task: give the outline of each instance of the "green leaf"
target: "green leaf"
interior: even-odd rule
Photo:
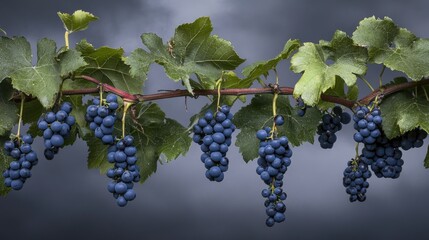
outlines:
[[[113,167],[113,164],[109,163],[107,160],[108,149],[108,145],[104,145],[101,140],[96,138],[92,135],[88,135],[83,139],[87,142],[88,148],[88,159],[87,164],[89,169],[91,169],[98,168],[102,174],[106,173],[109,168]]]
[[[0,152],[0,173],[3,173],[7,168],[8,170],[9,165],[12,160],[12,158],[6,155],[4,148],[3,149],[4,143],[10,138],[6,137],[0,136],[0,147],[1,145]],[[4,178],[2,174],[0,174],[0,196],[3,196],[7,194],[11,189],[5,186],[4,183]]]
[[[230,42],[220,38],[215,35],[210,35],[212,27],[209,17],[202,17],[191,23],[181,25],[176,29],[174,37],[165,45],[162,39],[155,34],[149,33],[141,35],[143,44],[146,46],[149,52],[142,49],[138,49],[132,52],[130,56],[126,59],[126,63],[131,66],[131,72],[133,76],[146,76],[148,70],[150,65],[155,62],[163,66],[168,77],[175,81],[181,81],[192,94],[192,88],[190,78],[191,74],[196,74],[202,78],[211,81],[219,79],[223,70],[233,70],[244,61],[235,52]]]
[[[104,46],[96,49],[84,39],[77,45],[76,49],[80,52],[85,61],[88,65],[82,67],[79,71],[81,75],[88,75],[97,79],[104,83],[113,84],[115,87],[133,94],[137,94],[142,93],[143,84],[147,77],[132,77],[130,74],[130,67],[124,63],[123,55],[125,51],[121,48],[115,49]],[[82,87],[94,86],[95,85],[79,79],[78,81]]]
[[[370,60],[372,62],[384,65],[392,70],[402,71],[415,81],[429,76],[429,58],[427,57],[429,53],[429,39],[424,39],[418,38],[406,29],[397,27],[390,18],[378,19],[372,17],[370,18],[366,18],[360,22],[359,26],[353,34],[353,40],[360,45],[368,48]]]
[[[3,136],[8,134],[13,127],[18,121],[18,109],[14,103],[9,101],[9,100],[12,96],[13,92],[13,88],[12,87],[8,81],[4,81],[0,83],[0,108],[2,112],[0,115],[0,136]],[[2,144],[0,147],[2,148],[3,146]]]
[[[63,23],[66,30],[70,33],[84,30],[88,28],[89,23],[98,19],[98,17],[96,17],[92,14],[81,10],[77,10],[71,15],[67,13],[63,13],[59,12],[57,13],[59,17]]]
[[[429,122],[426,120],[429,119],[429,103],[424,96],[415,97],[409,92],[404,91],[398,93],[392,94],[381,102],[380,107],[383,120],[382,126],[384,132],[389,139],[399,136],[409,131],[419,127],[429,133]]]
[[[142,105],[138,105],[136,111],[141,113],[140,118],[134,120],[129,117],[127,124],[129,134],[133,135],[135,144],[138,150],[137,152],[138,164],[140,166],[141,182],[144,182],[150,175],[156,171],[157,167],[157,162],[163,154],[169,162],[181,155],[184,155],[189,149],[191,142],[188,130],[174,120],[166,118],[162,121],[159,121],[159,116],[166,116],[159,107],[153,103],[147,103],[146,106]],[[145,108],[145,110],[137,109],[139,108]],[[144,119],[150,119],[149,121]]]
[[[345,33],[340,31],[336,31],[330,43],[322,41],[318,44],[310,43],[305,43],[291,59],[291,70],[297,73],[303,73],[302,77],[298,81],[295,86],[294,95],[295,98],[301,97],[307,105],[312,106],[316,105],[320,99],[320,95],[329,89],[335,87],[336,79],[339,78],[346,83],[347,87],[356,84],[356,75],[362,75],[366,73],[367,49],[354,45],[353,41]],[[332,64],[328,63],[332,60]]]
[[[60,72],[61,76],[65,76],[69,74],[74,72],[80,68],[86,65],[86,63],[84,59],[81,55],[81,53],[73,49],[70,49],[66,51],[61,53],[60,53],[58,57],[60,61]]]
[[[20,37],[10,38],[1,36],[0,39],[0,83],[6,78],[10,76],[16,69],[27,67],[31,61],[31,49],[30,45],[24,37]]]
[[[429,168],[429,146],[428,144],[428,148],[424,161],[424,166],[425,168]]]
[[[47,39],[40,40],[37,45],[37,53],[38,57],[36,66],[32,66],[32,58],[30,45],[23,37],[13,38],[0,37],[0,60],[2,63],[0,69],[1,74],[0,78],[1,80],[7,77],[11,78],[14,88],[25,93],[25,94],[36,96],[45,108],[51,107],[53,105],[61,83],[61,78],[59,72],[59,65],[56,60],[56,45],[54,41]]]
[[[296,50],[298,49],[301,44],[299,40],[294,39],[294,40],[289,39],[286,43],[281,53],[276,56],[275,58],[265,61],[260,61],[246,67],[242,70],[242,74],[246,77],[243,81],[248,82],[246,81],[250,81],[252,82],[256,79],[260,77],[262,75],[266,76],[270,70],[271,70],[275,69],[278,64],[281,60],[289,58],[292,53]]]
[[[233,122],[240,130],[235,144],[239,149],[240,153],[242,153],[244,160],[247,162],[258,157],[258,147],[259,141],[256,137],[256,132],[266,126],[272,127],[273,118],[272,107],[273,95],[256,95],[252,100],[250,104],[242,108],[235,114]],[[313,143],[314,141],[314,137],[321,115],[320,111],[314,108],[308,108],[305,117],[298,117],[295,110],[290,105],[288,97],[283,95],[278,97],[277,104],[277,114],[283,115],[285,118],[285,125],[278,127],[279,135],[286,135],[291,143],[293,145],[297,146],[306,141]]]

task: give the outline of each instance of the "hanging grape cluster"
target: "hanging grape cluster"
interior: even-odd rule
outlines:
[[[134,182],[138,182],[140,179],[139,167],[136,165],[137,159],[136,154],[137,150],[134,144],[134,140],[132,136],[128,135],[123,138],[116,143],[116,145],[109,146],[107,158],[109,162],[114,164],[114,168],[109,169],[107,172],[107,176],[113,180],[113,181],[108,184],[108,191],[112,193],[115,199],[118,206],[122,207],[126,206],[128,202],[134,200],[136,196],[134,189],[133,191]]]
[[[118,107],[117,96],[113,94],[108,94],[105,100],[98,98],[93,98],[92,105],[88,105],[85,117],[86,121],[89,123],[89,127],[94,133],[97,138],[101,139],[104,144],[110,145],[114,144],[115,140],[115,136],[113,135],[114,127],[117,118],[116,111]]]
[[[10,187],[14,190],[18,190],[22,189],[24,184],[27,179],[31,177],[31,171],[32,167],[38,163],[38,159],[37,154],[33,151],[32,147],[33,139],[31,135],[28,134],[21,137],[17,137],[10,141],[5,141],[4,148],[7,155],[12,157],[13,159],[8,168],[3,173],[5,187]]]
[[[335,106],[330,113],[326,113],[322,116],[322,120],[319,124],[317,130],[317,134],[319,135],[318,139],[320,146],[324,149],[328,149],[332,148],[337,139],[336,133],[342,129],[342,124],[347,124],[351,121],[351,117],[349,113],[343,111],[341,107]]]
[[[45,148],[44,155],[47,160],[52,160],[55,154],[57,154],[60,148],[64,147],[65,139],[70,136],[70,131],[72,127],[75,123],[75,118],[70,114],[72,110],[72,105],[68,102],[64,102],[61,106],[59,111],[55,112],[50,112],[46,113],[43,117],[39,119],[38,124],[38,128],[43,132],[44,144]]]
[[[256,172],[267,186],[261,193],[264,198],[266,198],[264,204],[266,208],[266,213],[268,217],[266,220],[266,225],[272,227],[275,223],[279,223],[285,220],[286,205],[282,202],[288,197],[282,188],[283,184],[283,178],[286,171],[291,162],[292,151],[289,147],[289,140],[284,136],[277,138],[269,127],[267,127],[256,132],[256,136],[260,141],[258,153],[259,153],[259,157],[257,161],[258,165]],[[279,126],[283,124],[284,120],[282,116],[278,115],[274,118],[275,126]]]
[[[224,178],[224,174],[228,169],[229,158],[225,157],[231,143],[231,137],[236,128],[232,121],[233,117],[232,113],[230,113],[230,109],[227,105],[223,105],[214,115],[210,110],[203,117],[199,119],[197,123],[193,128],[194,135],[193,136],[193,141],[199,144],[203,153],[200,158],[207,170],[206,171],[205,176],[211,181],[221,182]]]

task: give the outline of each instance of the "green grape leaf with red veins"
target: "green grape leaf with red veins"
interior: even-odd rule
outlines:
[[[242,153],[244,160],[247,162],[258,157],[258,147],[259,141],[256,137],[256,132],[266,126],[272,127],[273,119],[272,107],[273,95],[256,95],[252,100],[250,104],[242,108],[235,114],[233,122],[240,130],[235,144],[239,149],[240,153]],[[297,116],[294,109],[290,106],[289,100],[287,96],[279,96],[277,102],[277,114],[283,115],[285,119],[285,125],[278,127],[279,135],[286,135],[292,145],[297,146],[306,141],[313,143],[314,141],[314,137],[321,115],[320,111],[314,108],[308,108],[304,117]]]
[[[294,39],[294,40],[289,39],[286,43],[282,51],[274,58],[269,60],[257,62],[246,67],[242,70],[242,74],[246,77],[243,81],[253,83],[254,80],[258,78],[262,75],[266,76],[270,70],[275,69],[281,60],[289,58],[293,52],[299,48],[301,44],[299,40]]]
[[[74,72],[80,68],[85,66],[87,64],[84,59],[81,55],[81,53],[75,50],[71,49],[68,50],[60,53],[58,57],[60,61],[60,72],[61,76],[65,76]]]
[[[8,134],[9,132],[18,121],[18,108],[14,103],[9,101],[9,100],[12,96],[13,92],[13,89],[9,81],[4,81],[0,83],[0,108],[2,112],[0,115],[0,136],[4,136]],[[2,148],[3,146],[2,144],[0,147]]]
[[[392,95],[385,98],[380,105],[381,113],[383,120],[382,126],[384,132],[388,138],[393,138],[401,135],[409,131],[419,127],[429,133],[429,103],[423,94],[415,98],[410,92],[404,91]]]
[[[0,136],[0,147],[1,145],[0,152],[0,196],[3,196],[7,194],[10,190],[10,188],[6,187],[4,184],[4,179],[3,175],[2,175],[5,170],[8,169],[9,165],[12,160],[13,159],[9,156],[7,156],[5,151],[3,147],[5,142],[10,139],[8,137]]]
[[[12,83],[14,88],[25,93],[25,94],[37,97],[38,99],[45,108],[51,107],[54,103],[62,80],[60,76],[60,69],[59,64],[56,59],[56,45],[54,41],[47,39],[41,39],[37,45],[37,63],[34,67],[32,63],[31,47],[27,40],[21,37],[14,38],[0,37],[0,60],[2,63],[0,69],[0,81],[7,77],[12,79]]]
[[[168,77],[175,81],[181,81],[192,94],[192,87],[190,81],[190,76],[194,74],[210,81],[219,79],[223,70],[233,70],[245,60],[240,58],[234,50],[230,42],[220,38],[215,35],[210,35],[213,29],[209,17],[202,17],[191,23],[181,25],[176,29],[174,37],[166,44],[160,37],[152,33],[143,34],[141,37],[143,44],[147,47],[148,51],[141,49],[135,49],[125,61],[131,66],[131,72],[134,77],[146,75],[150,65],[154,62],[163,66]]]
[[[318,44],[306,42],[291,59],[291,70],[297,73],[304,73],[295,85],[294,94],[295,98],[301,97],[307,105],[314,106],[319,102],[321,94],[326,92],[329,89],[335,87],[337,77],[344,81],[347,86],[351,86],[356,83],[357,75],[365,75],[367,68],[367,50],[354,44],[353,40],[347,36],[343,31],[336,31],[330,42],[322,41]],[[332,64],[328,63],[332,60]]]
[[[97,79],[104,83],[110,84],[117,88],[132,94],[137,94],[141,93],[143,84],[146,79],[146,76],[140,76],[132,77],[130,74],[130,67],[124,63],[124,57],[123,59],[124,50],[121,48],[117,49],[106,47],[101,47],[96,49],[90,44],[86,40],[82,40],[77,46],[76,48],[81,54],[87,64],[86,66],[82,67],[78,70],[78,74],[84,75],[88,75]],[[81,88],[90,87],[94,87],[94,84],[83,80],[76,80]]]
[[[377,19],[373,17],[363,19],[353,34],[353,40],[358,44],[367,48],[369,53],[370,61],[376,63],[383,64],[392,70],[404,72],[407,76],[416,81],[429,76],[429,58],[426,57],[429,55],[429,39],[418,38],[406,29],[397,27],[390,18],[386,17],[383,19]]]
[[[76,10],[73,14],[63,13],[59,12],[57,13],[60,19],[63,23],[64,24],[64,28],[70,33],[84,30],[88,28],[89,23],[98,19],[99,18],[90,13],[80,10]]]

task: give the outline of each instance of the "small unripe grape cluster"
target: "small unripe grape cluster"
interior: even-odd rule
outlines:
[[[3,173],[5,187],[10,187],[14,190],[21,190],[26,180],[31,177],[31,170],[38,162],[37,154],[32,150],[31,144],[33,143],[33,139],[31,135],[27,134],[20,138],[16,138],[13,140],[5,142],[4,147],[6,154],[14,159],[10,164],[8,168]]]
[[[69,137],[71,128],[75,123],[75,118],[70,114],[72,110],[72,105],[68,102],[64,102],[61,106],[59,111],[55,112],[50,112],[46,113],[43,117],[39,119],[38,124],[39,130],[43,131],[44,145],[45,146],[44,155],[47,160],[52,160],[55,154],[57,154],[60,148],[64,147],[65,138]]]
[[[267,127],[256,132],[256,136],[260,141],[258,153],[259,153],[259,157],[257,161],[258,165],[256,172],[268,187],[262,191],[262,196],[266,199],[264,203],[267,215],[266,224],[268,227],[272,227],[275,223],[279,223],[285,220],[284,212],[286,211],[286,207],[283,202],[287,196],[282,188],[283,184],[283,178],[286,171],[291,162],[292,151],[289,146],[287,137],[283,136],[278,138],[275,137],[271,138],[271,128]]]
[[[117,96],[114,94],[108,94],[105,100],[101,100],[98,98],[94,98],[92,102],[93,104],[88,106],[85,117],[86,121],[89,122],[89,127],[94,133],[97,138],[101,139],[104,144],[109,145],[114,144],[115,140],[115,136],[113,135],[114,129],[114,125],[117,119],[116,112],[118,108]]]
[[[342,129],[342,124],[347,124],[351,121],[351,117],[349,113],[343,111],[341,107],[335,106],[330,113],[325,113],[322,117],[322,121],[318,124],[317,134],[319,135],[318,139],[320,146],[324,149],[328,149],[332,148],[337,139],[336,133]]]
[[[201,149],[203,152],[200,159],[204,163],[206,170],[205,176],[211,181],[221,182],[224,178],[224,174],[227,170],[229,161],[226,154],[231,144],[231,137],[236,128],[232,121],[233,117],[232,113],[230,113],[230,109],[227,105],[223,105],[218,112],[214,114],[209,110],[203,117],[199,119],[197,124],[194,125],[193,130],[194,134],[193,139],[194,142],[199,144]]]
[[[348,162],[348,165],[344,171],[343,175],[343,184],[346,188],[346,192],[350,195],[349,199],[351,203],[357,200],[361,202],[365,201],[367,188],[369,187],[369,182],[368,184],[367,179],[371,177],[371,173],[368,168],[368,165],[359,159],[354,159]]]
[[[115,145],[110,146],[108,150],[108,154],[107,158],[110,163],[114,163],[114,168],[109,169],[106,175],[110,178],[114,180],[109,183],[107,188],[110,193],[112,193],[115,199],[118,206],[122,207],[126,206],[128,202],[134,200],[136,196],[134,189],[133,191],[134,182],[138,182],[140,179],[139,167],[136,165],[137,159],[135,155],[137,151],[134,145],[134,140],[132,136],[128,135],[122,139],[118,141]]]

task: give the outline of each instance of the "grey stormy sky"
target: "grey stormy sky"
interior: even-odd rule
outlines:
[[[306,144],[294,150],[293,162],[285,178],[285,189],[288,194],[286,222],[271,228],[264,227],[265,212],[260,192],[264,186],[255,172],[256,162],[245,164],[235,146],[227,153],[232,162],[222,184],[210,183],[204,176],[204,167],[199,160],[199,148],[194,145],[186,156],[159,167],[157,172],[143,185],[136,186],[137,198],[125,208],[118,208],[106,188],[108,178],[86,168],[86,144],[78,140],[74,146],[63,149],[53,162],[42,161],[33,169],[33,176],[25,185],[23,190],[0,199],[0,239],[173,239],[341,239],[424,239],[429,217],[427,205],[429,201],[429,172],[421,166],[427,146],[404,153],[405,166],[400,178],[395,180],[371,178],[366,203],[349,203],[342,182],[342,173],[347,161],[354,155],[353,128],[349,125],[340,134],[334,150],[323,150],[317,145]],[[172,36],[175,26],[202,16],[211,16],[215,33],[232,42],[240,56],[248,60],[242,66],[275,56],[289,38],[298,38],[305,41],[329,40],[337,28],[351,34],[361,19],[374,15],[378,17],[389,16],[399,25],[422,37],[429,37],[428,1],[370,0],[351,1],[269,0],[265,1],[249,0],[192,0],[176,1],[170,0],[148,1],[141,0],[117,1],[112,0],[96,1],[59,1],[45,0],[33,1],[16,0],[3,2],[0,12],[0,26],[11,35],[25,35],[33,45],[42,37],[52,38],[63,45],[63,28],[56,15],[56,11],[71,12],[78,9],[89,11],[100,17],[88,30],[71,36],[72,44],[85,37],[96,46],[106,45],[124,48],[127,52],[141,46],[139,35],[144,32],[155,32],[165,39]],[[168,116],[177,119],[184,124],[206,102],[201,98],[196,101],[189,101],[189,111],[185,113],[184,102],[179,100],[158,101]],[[148,93],[161,89],[173,89],[181,87],[167,80],[160,67],[153,67],[144,91]],[[283,64],[280,73],[282,84],[289,85],[299,77],[289,73],[287,64]],[[36,142],[38,154],[42,156],[41,139]],[[376,74],[376,67],[369,72]],[[238,104],[233,110],[240,109]]]

